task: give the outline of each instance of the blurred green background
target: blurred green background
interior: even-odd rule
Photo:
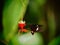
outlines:
[[[59,8],[60,8],[58,3],[60,2],[57,0],[5,0],[2,13],[2,26],[3,28],[1,34],[0,32],[1,37],[0,40],[1,44],[0,42],[1,45],[3,44],[10,45],[60,45],[60,34],[59,36],[60,32],[60,26],[59,22],[60,24],[59,18],[60,20],[60,16],[58,15],[60,15],[60,11]],[[18,22],[22,20],[22,19],[26,21],[26,24],[36,24],[43,25],[42,30],[44,31],[42,32],[37,32],[33,35],[32,35],[30,30],[28,33],[23,34],[18,32]],[[29,26],[28,28],[30,28]]]

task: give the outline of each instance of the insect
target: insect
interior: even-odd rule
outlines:
[[[41,32],[42,28],[41,30],[42,25],[35,24],[30,24],[32,25],[29,25],[30,30],[31,28],[31,33],[33,36],[35,32]],[[20,28],[19,32],[28,32],[28,30],[24,27],[27,26],[25,22],[26,21],[20,21],[18,24],[19,28]]]
[[[20,28],[19,32],[27,32],[27,29],[24,28],[26,25],[25,21],[20,21],[18,24],[19,28]]]
[[[42,25],[35,24],[31,24],[33,25],[30,25],[32,35],[34,35],[35,32],[41,32],[41,29]]]

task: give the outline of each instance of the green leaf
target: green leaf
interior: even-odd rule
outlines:
[[[7,0],[8,2],[6,2],[4,7],[3,14],[3,29],[4,27],[3,31],[5,39],[7,40],[11,39],[14,35],[16,33],[17,29],[18,25],[17,27],[19,20],[21,20],[23,18],[26,10],[26,8],[28,4],[28,0],[10,0],[12,1],[8,0]],[[7,5],[8,3],[9,2],[9,5]]]

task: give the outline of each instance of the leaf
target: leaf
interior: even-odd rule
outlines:
[[[17,30],[18,25],[17,27],[19,20],[21,20],[22,19],[25,13],[27,5],[28,5],[28,0],[10,0],[12,1],[8,0],[7,0],[5,1],[9,1],[7,2],[6,2],[4,7],[3,14],[3,26],[4,30],[3,28],[3,34],[6,40],[8,40],[12,38]],[[9,2],[9,5],[7,5],[8,3]]]

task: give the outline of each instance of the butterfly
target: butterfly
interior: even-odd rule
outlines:
[[[31,33],[33,36],[35,32],[41,32],[42,31],[41,26],[42,28],[42,25],[34,24],[30,24],[29,27],[31,29]],[[19,28],[20,28],[19,32],[27,32],[29,31],[25,28],[23,27],[27,26],[25,22],[26,21],[20,21],[18,24]]]

